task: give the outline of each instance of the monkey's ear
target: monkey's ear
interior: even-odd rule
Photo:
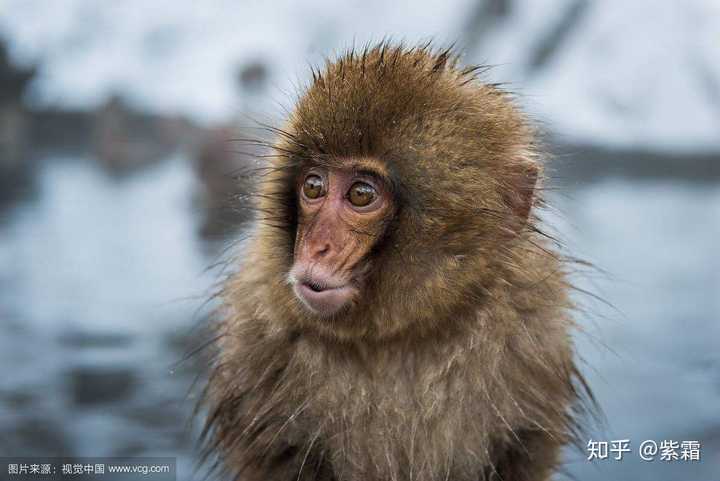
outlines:
[[[514,230],[518,231],[527,223],[533,203],[535,191],[540,169],[537,163],[532,160],[522,159],[524,160],[512,166],[505,194],[505,200],[516,217],[512,224],[517,227]]]

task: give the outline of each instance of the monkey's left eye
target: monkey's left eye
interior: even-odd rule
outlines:
[[[305,196],[310,199],[316,199],[324,195],[323,182],[322,178],[317,175],[309,175],[305,180],[302,188]]]
[[[374,187],[364,182],[356,182],[351,186],[347,197],[352,205],[358,207],[364,207],[370,205],[377,197],[377,193]]]

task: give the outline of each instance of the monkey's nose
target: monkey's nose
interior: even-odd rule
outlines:
[[[320,284],[313,282],[307,282],[306,284],[312,291],[316,292],[320,292],[324,290],[325,290]]]

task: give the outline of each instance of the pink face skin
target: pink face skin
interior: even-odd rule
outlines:
[[[382,220],[391,212],[392,200],[382,176],[372,170],[354,168],[346,169],[328,169],[319,167],[307,169],[298,180],[299,224],[296,240],[294,262],[288,277],[295,294],[308,310],[322,317],[332,316],[359,300],[363,285],[363,276],[367,267],[366,255],[382,232],[384,224]]]

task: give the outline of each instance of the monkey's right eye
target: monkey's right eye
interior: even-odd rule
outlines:
[[[325,195],[323,183],[323,179],[319,176],[313,174],[306,177],[302,188],[304,196],[310,199],[316,199],[321,197]]]

